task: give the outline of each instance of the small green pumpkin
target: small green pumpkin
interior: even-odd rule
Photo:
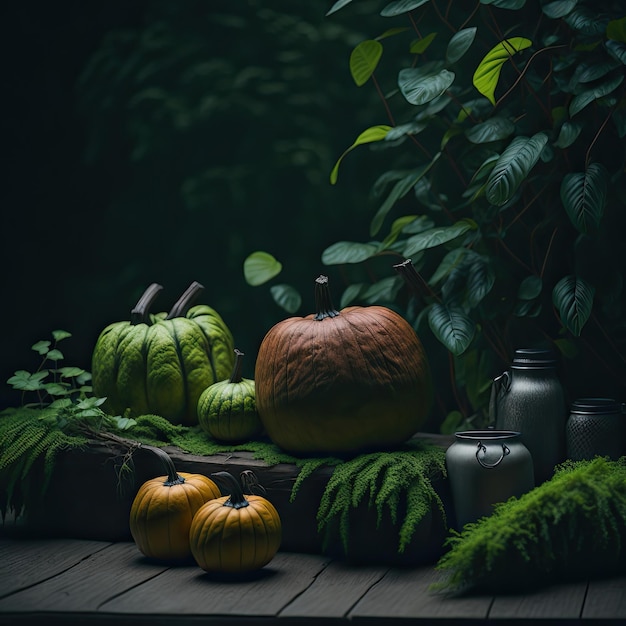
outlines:
[[[256,409],[254,380],[241,377],[243,353],[235,348],[235,361],[230,378],[213,384],[206,388],[201,395],[198,402],[198,422],[202,429],[218,441],[229,442],[239,442],[252,439],[262,431],[262,424]]]
[[[103,330],[97,340],[92,356],[92,378],[94,395],[107,398],[104,408],[111,414],[122,414],[129,412],[131,416],[156,413],[174,423],[194,426],[197,422],[197,403],[202,391],[212,384],[228,377],[234,362],[234,340],[231,332],[223,320],[215,310],[205,305],[190,306],[192,302],[204,288],[200,283],[194,281],[168,313],[149,314],[149,309],[162,287],[156,283],[150,285],[131,312],[130,321],[112,323]]]

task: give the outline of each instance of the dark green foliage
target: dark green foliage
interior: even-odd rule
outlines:
[[[361,179],[371,190],[371,206],[349,236],[321,248],[321,263],[339,269],[346,284],[339,304],[384,304],[402,312],[419,333],[429,355],[437,391],[438,422],[430,425],[448,431],[487,426],[489,382],[508,365],[515,349],[549,343],[562,357],[566,393],[622,397],[626,392],[626,296],[621,238],[625,227],[626,37],[624,5],[612,0],[579,0],[575,2],[474,1],[468,2],[420,2],[391,2],[374,10],[379,21],[356,46],[346,45],[345,65],[353,77],[345,85],[366,98],[377,92],[381,101],[365,125],[346,137],[329,179],[338,188],[359,188],[359,184],[343,175],[366,162],[383,163],[372,185],[366,176]],[[360,2],[341,0],[331,6],[327,19],[350,19]],[[392,267],[410,258],[418,277],[408,288]],[[260,284],[262,267],[255,273],[255,284]],[[266,280],[275,280],[268,263]],[[272,285],[274,297],[282,295],[277,285]]]
[[[54,409],[40,409],[23,408],[19,409],[7,409],[0,414],[0,510],[3,519],[8,511],[14,511],[16,516],[20,515],[24,507],[28,508],[28,502],[40,497],[45,490],[51,477],[56,457],[60,451],[87,445],[88,441],[87,433],[78,431],[68,432],[59,428],[58,411]]]
[[[626,572],[626,456],[615,462],[597,456],[593,461],[568,462],[560,466],[552,479],[520,497],[497,505],[492,515],[465,526],[461,532],[453,531],[446,543],[449,549],[435,566],[443,578],[432,589],[449,593],[460,593],[474,590],[512,592],[570,579],[585,579],[618,571]]]
[[[326,546],[330,538],[328,531],[335,520],[339,520],[339,533],[343,548],[347,554],[350,534],[350,513],[362,503],[367,503],[367,507],[376,511],[378,526],[387,507],[394,525],[399,524],[398,537],[398,553],[404,552],[412,537],[416,527],[424,516],[432,510],[433,502],[437,507],[445,521],[445,513],[441,499],[431,484],[432,477],[445,475],[445,450],[416,440],[412,441],[398,450],[366,453],[340,463],[336,467],[326,487],[320,503],[317,518],[319,531],[325,534]],[[406,514],[402,521],[398,519],[397,510],[402,504],[406,504]]]

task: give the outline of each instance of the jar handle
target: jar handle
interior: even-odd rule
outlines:
[[[476,458],[479,464],[486,469],[490,469],[494,468],[500,464],[504,458],[506,456],[510,453],[510,449],[504,444],[502,444],[502,453],[499,459],[493,463],[487,463],[483,461],[480,457],[481,451],[484,455],[486,452],[486,446],[482,442],[478,442],[476,454]]]
[[[498,406],[498,397],[502,392],[506,393],[510,390],[511,384],[510,372],[506,369],[502,374],[493,379],[489,404],[489,413],[490,423],[494,425],[497,423]]]

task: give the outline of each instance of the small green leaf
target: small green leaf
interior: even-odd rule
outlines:
[[[564,149],[572,145],[581,133],[582,129],[582,123],[566,121],[561,126],[557,140],[554,142],[554,146]]]
[[[455,74],[447,69],[441,69],[435,72],[430,65],[423,68],[405,68],[400,71],[398,77],[398,85],[402,94],[409,103],[415,105],[423,105],[433,100],[444,93],[453,83],[455,79]]]
[[[54,349],[47,352],[46,357],[48,359],[55,361],[63,360],[64,359],[64,355],[61,351],[57,349]]]
[[[361,86],[367,82],[375,70],[382,55],[383,47],[379,41],[373,40],[367,40],[358,44],[351,52],[349,64],[351,75],[357,86]]]
[[[626,17],[609,21],[606,31],[606,35],[608,39],[624,43],[626,42]]]
[[[415,235],[406,240],[406,245],[402,253],[405,258],[409,258],[419,252],[423,250],[439,246],[455,239],[470,230],[477,229],[476,223],[469,219],[463,219],[450,226],[434,228]]]
[[[352,2],[352,0],[337,0],[331,7],[327,12],[325,15],[328,16],[338,11],[342,8]]]
[[[270,280],[279,274],[282,270],[282,264],[274,258],[271,254],[261,251],[257,251],[250,254],[244,261],[243,269],[246,282],[252,286],[258,286]]]
[[[345,307],[355,303],[359,299],[362,292],[367,289],[367,285],[363,283],[358,283],[349,285],[344,291],[341,297],[340,302],[340,308],[345,308]]]
[[[383,302],[394,302],[398,292],[403,285],[403,281],[401,277],[397,276],[392,276],[384,278],[369,286],[361,292],[361,296],[367,304],[375,304]]]
[[[565,327],[575,336],[580,336],[582,330],[592,312],[595,288],[583,279],[577,276],[569,275],[561,279],[554,287],[552,297],[554,305],[558,311],[561,320]]]
[[[429,0],[395,0],[381,10],[380,15],[384,17],[393,17],[413,10],[431,1]]]
[[[65,378],[72,378],[82,376],[85,372],[85,370],[77,367],[63,367],[56,370],[60,375]]]
[[[515,131],[515,124],[507,118],[500,116],[494,116],[468,129],[465,133],[467,139],[474,144],[478,144],[501,140],[510,136]]]
[[[49,372],[46,370],[33,373],[23,370],[14,371],[14,375],[7,380],[7,383],[17,390],[30,391],[40,390],[44,388],[43,380],[48,376]]]
[[[111,419],[113,422],[115,427],[119,430],[127,430],[131,428],[137,424],[136,420],[132,418],[126,417],[116,416],[112,416]]]
[[[461,265],[463,258],[467,251],[467,249],[463,247],[459,247],[452,250],[446,254],[436,270],[428,282],[431,285],[435,285],[449,275],[453,270]]]
[[[270,288],[270,293],[276,304],[289,313],[293,314],[300,308],[302,300],[301,296],[297,290],[291,286],[286,284],[278,284],[280,285],[275,285]]]
[[[340,241],[331,245],[323,251],[321,259],[324,265],[352,264],[361,262],[375,255],[378,251],[378,245],[354,242]]]
[[[47,354],[51,345],[51,341],[39,341],[32,345],[31,349],[37,352],[38,354],[43,355]]]
[[[437,35],[435,31],[426,36],[415,41],[411,43],[409,51],[414,54],[422,54],[425,52]]]
[[[483,95],[495,106],[495,92],[503,65],[516,53],[528,48],[532,45],[532,41],[522,37],[514,37],[502,41],[492,48],[480,62],[473,76],[473,83],[476,89]]]
[[[542,288],[542,280],[539,276],[531,275],[522,280],[519,286],[517,296],[520,300],[530,301],[535,299],[540,295]]]
[[[408,27],[395,27],[385,31],[380,35],[375,38],[378,41],[397,35],[410,30]]]
[[[457,32],[449,41],[446,52],[446,59],[448,63],[454,63],[461,59],[471,46],[475,38],[477,27],[472,27],[463,29]]]
[[[419,219],[418,216],[412,215],[399,217],[393,222],[388,235],[385,238],[381,244],[380,249],[385,249],[392,245],[397,239],[400,234],[404,231],[405,227]]]
[[[51,396],[65,396],[71,393],[71,389],[69,385],[65,384],[57,383],[48,383],[43,385],[43,389]]]
[[[571,117],[573,117],[591,103],[611,93],[616,90],[618,86],[624,81],[624,75],[619,75],[593,88],[576,95],[572,100],[569,107],[569,113]]]
[[[52,335],[55,340],[57,342],[67,338],[71,338],[72,334],[64,330],[54,330],[53,332],[52,330]]]
[[[352,150],[358,146],[364,144],[383,140],[391,127],[386,125],[376,125],[378,126],[371,127],[362,132],[351,146],[340,156],[331,172],[330,179],[331,184],[335,184],[337,180],[339,166],[344,157]]]
[[[475,333],[475,324],[462,310],[446,306],[442,304],[436,303],[429,308],[428,315],[428,320],[430,328],[437,339],[451,352],[456,356],[460,355],[468,348],[471,343]]]
[[[608,187],[609,171],[600,163],[594,162],[589,165],[584,173],[568,173],[563,178],[560,190],[561,200],[572,223],[580,233],[587,233],[598,228],[605,209]]]
[[[557,0],[543,5],[542,8],[543,13],[550,19],[558,19],[563,17],[570,13],[576,6],[579,0]]]
[[[529,173],[539,159],[542,151],[548,140],[547,133],[539,132],[530,138],[521,136],[515,137],[499,158],[489,176],[486,186],[486,196],[488,201],[495,206],[502,206],[512,198],[521,184],[525,181]]]

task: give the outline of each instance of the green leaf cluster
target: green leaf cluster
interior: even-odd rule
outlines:
[[[448,549],[435,565],[441,579],[433,585],[433,590],[457,595],[471,591],[515,592],[565,580],[585,579],[614,572],[626,572],[626,456],[614,462],[601,456],[589,461],[567,462],[558,467],[553,478],[518,498],[496,505],[493,514],[465,526],[460,532],[452,531],[446,543]]]
[[[353,220],[354,239],[331,242],[321,251],[321,263],[336,268],[345,283],[340,304],[383,304],[402,312],[426,342],[438,388],[440,407],[480,427],[489,421],[485,387],[518,347],[549,343],[568,360],[579,360],[578,379],[569,384],[576,390],[589,381],[589,358],[600,384],[608,379],[619,393],[626,391],[626,295],[621,237],[626,225],[626,85],[625,7],[611,0],[530,3],[523,0],[478,1],[449,4],[444,14],[434,1],[391,1],[379,12],[383,36],[369,35],[353,47],[348,69],[361,94],[369,88],[380,96],[380,112],[372,112],[372,122],[338,158],[330,174],[330,183],[340,185],[339,167],[368,148],[372,159],[385,164],[378,178],[370,183],[371,212],[359,224]],[[339,11],[347,22],[356,9],[355,2],[340,0],[326,14],[331,21]],[[408,285],[391,269],[409,259],[418,277]],[[483,379],[465,375],[478,354]],[[268,269],[265,280],[275,278]]]

